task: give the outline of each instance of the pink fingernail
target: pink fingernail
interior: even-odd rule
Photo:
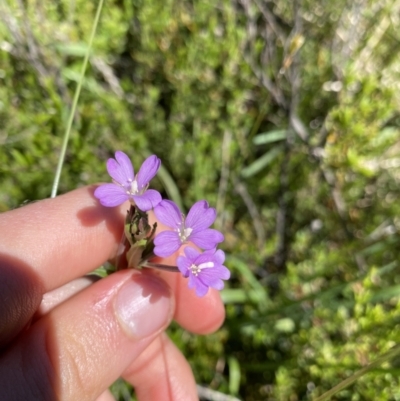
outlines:
[[[172,304],[170,291],[166,284],[156,277],[142,274],[134,274],[120,289],[116,297],[114,305],[117,318],[127,335],[136,339],[141,339],[156,333],[167,325],[170,321],[172,317]]]

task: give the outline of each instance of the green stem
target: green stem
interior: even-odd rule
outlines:
[[[354,383],[359,378],[373,369],[379,366],[383,363],[391,359],[400,354],[400,343],[386,353],[379,357],[374,361],[365,367],[361,369],[348,378],[344,380],[340,383],[325,393],[313,400],[314,401],[323,401],[329,399],[334,395],[345,388]]]
[[[78,102],[84,78],[85,73],[87,66],[93,43],[94,38],[99,21],[101,13],[103,6],[104,0],[99,0],[89,42],[88,46],[82,66],[79,81],[75,92],[73,101],[65,133],[64,135],[62,147],[52,188],[51,197],[53,198],[56,196],[60,179],[62,169],[65,158],[66,151],[67,147]]]
[[[141,267],[146,268],[153,268],[166,271],[173,272],[179,272],[179,269],[175,266],[173,266],[161,264],[149,262],[144,263]]]

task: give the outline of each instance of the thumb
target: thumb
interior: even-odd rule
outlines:
[[[0,387],[5,400],[28,399],[57,399],[66,401],[95,399],[109,387],[171,321],[174,309],[174,302],[169,289],[163,281],[152,275],[124,270],[114,274],[90,286],[58,306],[40,319],[4,353],[0,360]]]

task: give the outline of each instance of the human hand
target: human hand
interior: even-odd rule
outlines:
[[[164,331],[172,319],[191,332],[205,335],[220,327],[224,317],[224,309],[217,291],[211,290],[204,298],[198,298],[187,286],[185,279],[179,274],[166,272],[122,270],[96,282],[82,277],[116,255],[123,230],[125,207],[111,209],[102,207],[93,196],[94,187],[85,187],[52,199],[43,200],[0,215],[0,387],[2,400],[77,400],[104,401],[113,399],[107,388],[119,377],[123,377],[134,386],[139,400],[196,400],[197,396],[194,378],[187,361],[166,335]],[[174,264],[174,255],[163,260],[164,264]]]

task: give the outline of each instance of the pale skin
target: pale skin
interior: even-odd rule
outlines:
[[[198,298],[193,291],[187,288],[187,281],[178,273],[151,271],[122,270],[106,278],[93,282],[84,276],[115,256],[121,239],[124,217],[129,204],[116,208],[104,208],[93,196],[94,187],[84,187],[55,198],[36,202],[0,215],[0,398],[5,401],[13,400],[108,401],[114,399],[107,388],[120,376],[134,385],[139,401],[189,401],[198,399],[193,374],[187,361],[164,332],[173,318],[185,329],[198,334],[208,334],[218,329],[224,320],[224,309],[218,292],[212,289],[204,298]],[[164,259],[158,258],[157,263],[175,264],[176,255]]]

